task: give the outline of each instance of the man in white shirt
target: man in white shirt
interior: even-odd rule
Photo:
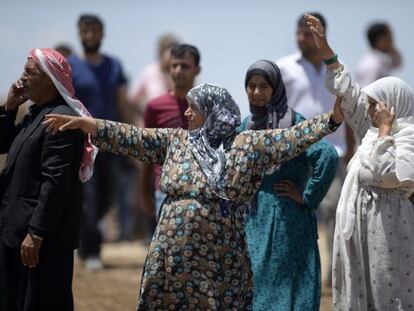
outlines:
[[[301,114],[306,118],[311,118],[318,114],[331,110],[335,101],[335,97],[329,93],[324,84],[326,72],[326,66],[324,66],[322,58],[317,47],[302,15],[299,19],[297,24],[296,39],[299,50],[295,53],[281,58],[277,61],[279,67],[285,84],[288,105]],[[331,259],[335,221],[335,213],[340,193],[345,175],[346,164],[352,156],[355,144],[353,133],[348,127],[344,125],[337,129],[337,131],[325,138],[328,141],[335,147],[340,157],[339,164],[335,179],[332,183],[328,193],[321,204],[323,216],[327,231],[327,237],[329,257]],[[324,17],[318,13],[309,13],[319,19],[326,30],[326,23]],[[331,271],[329,269],[325,282],[328,286],[330,282]]]
[[[367,38],[371,47],[357,65],[356,76],[356,80],[361,86],[365,86],[373,82],[378,79],[389,76],[392,70],[399,68],[402,62],[402,58],[400,52],[394,47],[392,31],[387,23],[372,23],[367,30]]]

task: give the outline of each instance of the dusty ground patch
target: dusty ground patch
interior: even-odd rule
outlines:
[[[139,242],[124,242],[122,243],[115,243],[105,244],[103,248],[103,260],[107,268],[98,272],[89,272],[85,270],[80,262],[76,260],[74,282],[75,311],[134,311],[137,303],[140,280],[147,250],[145,246]],[[331,290],[324,289],[322,293],[321,310],[326,311],[331,310]],[[327,259],[324,249],[324,235],[320,233],[321,258],[323,266]]]

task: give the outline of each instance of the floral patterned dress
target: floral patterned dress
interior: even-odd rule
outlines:
[[[161,180],[161,188],[168,196],[163,204],[158,225],[152,240],[143,273],[138,310],[251,310],[252,292],[252,275],[244,232],[244,211],[242,207],[250,200],[260,186],[263,174],[269,167],[291,158],[303,151],[306,147],[330,133],[329,122],[330,112],[283,130],[246,131],[236,136],[230,149],[226,153],[225,191],[234,204],[226,204],[212,192],[203,173],[195,159],[187,142],[188,131],[180,129],[140,129],[130,125],[97,119],[98,132],[94,142],[101,150],[133,156],[143,161],[163,165]]]

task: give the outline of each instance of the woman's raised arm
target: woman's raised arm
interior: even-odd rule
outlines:
[[[312,33],[315,43],[319,50],[322,57],[323,61],[327,68],[327,72],[325,84],[329,92],[341,98],[341,106],[346,122],[361,140],[364,137],[371,124],[370,120],[366,116],[366,108],[367,106],[366,97],[362,95],[360,86],[353,80],[350,73],[339,60],[337,55],[330,46],[327,40],[323,26],[317,18],[309,14],[305,14],[305,18],[308,26]]]

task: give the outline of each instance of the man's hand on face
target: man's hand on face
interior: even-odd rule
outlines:
[[[21,248],[21,260],[23,265],[30,268],[34,268],[38,265],[39,261],[39,252],[42,242],[43,239],[33,234],[28,233],[26,237],[22,243]]]
[[[8,94],[6,103],[5,104],[5,110],[8,111],[14,110],[16,109],[22,104],[28,100],[28,98],[21,79],[19,79],[11,86]]]

